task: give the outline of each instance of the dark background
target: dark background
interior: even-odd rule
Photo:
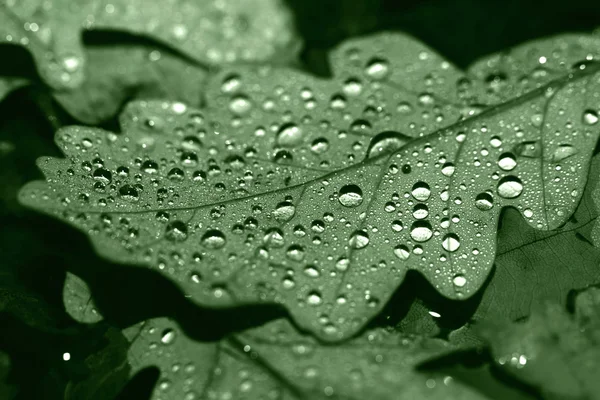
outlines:
[[[82,359],[104,345],[102,327],[87,328],[72,321],[64,311],[61,295],[65,271],[75,272],[89,283],[109,324],[115,327],[123,327],[153,316],[168,315],[177,319],[201,339],[215,340],[232,331],[255,325],[283,314],[281,310],[267,307],[216,312],[189,305],[175,286],[153,273],[111,264],[97,257],[84,235],[61,223],[23,208],[16,202],[16,192],[25,182],[42,177],[34,164],[38,156],[61,156],[52,141],[55,130],[61,126],[77,123],[45,94],[42,83],[15,91],[0,103],[0,283],[0,349],[11,356],[13,367],[7,380],[20,388],[18,399],[61,399],[67,381],[85,378],[87,371]],[[302,53],[303,68],[318,75],[328,75],[326,55],[331,48],[349,37],[385,30],[408,32],[427,44],[460,67],[466,67],[479,57],[542,36],[571,31],[589,32],[600,25],[600,1],[574,0],[558,2],[514,0],[495,1],[463,0],[287,0],[296,15],[297,25],[306,45]],[[0,46],[0,75],[23,75],[36,78],[31,58],[23,49]],[[129,385],[119,398],[145,398],[157,372],[150,371]],[[447,312],[440,324],[445,330],[457,327],[468,320],[476,298],[456,312]],[[422,282],[415,278],[419,294],[425,301],[438,307],[451,308]],[[98,33],[85,38],[88,42],[122,40],[119,35]],[[391,317],[374,323],[395,324],[403,314],[388,310]],[[68,364],[61,360],[66,348],[75,356]],[[105,126],[114,126],[116,121],[107,121]],[[402,305],[395,304],[396,309],[406,310]],[[524,395],[536,397],[535,392]],[[483,381],[490,378],[474,377]]]

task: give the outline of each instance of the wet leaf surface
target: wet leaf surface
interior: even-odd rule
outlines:
[[[517,209],[534,229],[552,230],[565,223],[578,204],[587,176],[588,165],[597,136],[596,100],[600,95],[596,64],[568,74],[534,90],[441,129],[410,134],[431,133],[410,142],[410,136],[388,131],[380,135],[372,127],[386,117],[352,121],[347,132],[341,133],[333,127],[348,123],[330,104],[314,109],[323,97],[311,77],[286,70],[250,69],[246,76],[264,81],[267,72],[274,87],[249,85],[242,76],[226,72],[212,83],[211,102],[202,112],[180,103],[156,102],[131,103],[121,118],[122,135],[79,127],[64,128],[55,138],[68,160],[42,159],[39,164],[48,181],[31,183],[21,193],[21,202],[64,219],[90,234],[98,251],[116,261],[151,266],[178,282],[196,302],[220,307],[261,302],[282,303],[301,326],[330,341],[351,336],[381,309],[410,269],[418,270],[447,298],[468,298],[484,284],[496,256],[496,230],[500,211],[507,206]],[[388,60],[366,61],[363,74],[377,81],[395,73]],[[389,83],[370,86],[383,95],[392,86],[394,95],[400,95],[400,75]],[[386,37],[401,50],[418,45],[405,36]],[[355,59],[360,52],[352,42],[337,52]],[[413,51],[417,64],[423,56],[422,51]],[[294,91],[282,89],[283,82],[290,82]],[[448,111],[461,111],[449,104]],[[307,109],[319,118],[308,117]]]

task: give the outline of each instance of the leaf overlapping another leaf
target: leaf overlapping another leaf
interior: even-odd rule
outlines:
[[[44,159],[39,163],[48,181],[31,183],[20,193],[23,202],[65,220],[88,233],[98,252],[116,261],[154,267],[180,284],[195,302],[218,307],[260,302],[283,303],[299,325],[328,340],[340,340],[356,333],[383,307],[410,268],[420,271],[445,297],[467,298],[482,286],[494,262],[499,211],[508,205],[520,211],[533,228],[549,230],[561,226],[575,210],[581,196],[598,131],[597,118],[600,81],[596,63],[538,81],[528,93],[512,88],[519,96],[474,115],[473,100],[485,96],[486,88],[476,84],[465,94],[465,76],[418,43],[403,35],[382,35],[344,44],[333,56],[335,78],[325,82],[290,70],[262,68],[225,71],[212,81],[206,110],[194,110],[180,103],[156,102],[131,103],[122,117],[122,135],[74,126],[57,133],[57,141],[68,160]],[[544,42],[563,68],[573,63],[548,41]],[[440,96],[427,92],[439,88]],[[532,72],[524,67],[523,77]]]
[[[173,319],[161,317],[151,319],[124,329],[123,333],[128,341],[129,376],[133,376],[147,368],[159,368],[160,376],[153,390],[152,399],[188,398],[209,399],[231,398],[236,399],[324,399],[328,398],[359,399],[369,397],[394,400],[401,392],[403,397],[419,399],[484,399],[483,395],[447,374],[418,368],[422,363],[451,353],[458,348],[445,341],[381,329],[373,329],[350,341],[334,346],[326,346],[310,336],[301,334],[287,320],[279,319],[261,326],[230,335],[216,342],[206,342],[190,336]],[[98,317],[87,285],[74,275],[68,274],[63,293],[67,310],[77,321],[90,324],[90,315]],[[92,371],[85,381],[86,385],[94,384],[98,391],[111,390],[125,369],[120,368],[113,372],[108,369],[100,372]],[[100,350],[93,358],[98,359],[116,352],[114,345]],[[108,379],[115,383],[109,388],[103,382]],[[121,346],[123,341],[114,341]]]
[[[69,0],[42,1],[38,0],[6,0],[0,5],[1,41],[27,47],[36,61],[41,76],[52,87],[66,89],[77,87],[84,80],[83,67],[86,61],[82,43],[81,33],[85,30],[116,30],[151,37],[168,44],[200,63],[208,66],[232,62],[264,61],[294,52],[290,49],[298,48],[298,42],[293,31],[290,14],[279,0],[229,1],[205,0],[201,1],[171,0],[167,2],[145,1],[88,0],[76,3]]]

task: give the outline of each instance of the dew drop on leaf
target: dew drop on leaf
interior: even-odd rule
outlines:
[[[509,171],[515,168],[517,164],[514,154],[507,152],[502,154],[501,154],[498,160],[498,165],[502,170]]]
[[[460,246],[460,242],[459,238],[456,234],[452,233],[446,235],[443,239],[442,243],[442,247],[447,251],[452,252],[456,251]]]
[[[523,189],[523,185],[519,178],[512,176],[508,176],[501,179],[498,184],[497,191],[500,196],[504,198],[510,199],[518,197],[522,193]]]
[[[541,155],[541,151],[542,151],[540,143],[537,141],[527,141],[518,144],[515,148],[515,152],[518,156],[528,158],[539,158]]]
[[[391,153],[399,149],[410,141],[411,138],[401,133],[392,131],[387,131],[380,133],[372,138],[367,151],[367,158],[372,158],[382,154]]]
[[[466,285],[467,281],[466,277],[465,276],[461,274],[458,274],[453,277],[453,284],[458,287],[463,287]]]
[[[432,237],[433,233],[431,225],[428,221],[417,221],[412,224],[410,234],[411,238],[417,242],[424,242],[428,240]]]
[[[429,199],[431,193],[430,188],[428,184],[420,181],[415,184],[412,189],[412,196],[416,199],[420,201],[425,201]]]
[[[349,244],[352,248],[357,249],[361,249],[366,247],[369,243],[369,237],[367,233],[363,230],[359,230],[354,232],[351,236],[349,240]]]
[[[319,292],[315,291],[310,291],[307,297],[307,300],[308,304],[313,305],[317,305],[321,304],[322,300],[321,294]]]
[[[386,78],[389,73],[390,68],[388,61],[380,58],[375,58],[370,60],[366,68],[365,73],[371,78],[375,80],[380,80]]]
[[[176,335],[174,330],[170,329],[167,329],[162,333],[161,338],[161,343],[168,345],[174,342],[175,338]]]
[[[185,223],[181,221],[173,221],[166,226],[165,233],[165,238],[172,242],[181,242],[186,240],[188,235],[188,231],[187,227]]]
[[[487,211],[491,209],[493,206],[493,197],[490,193],[484,192],[479,194],[478,194],[475,199],[475,204],[478,209],[483,211]]]
[[[588,125],[594,125],[598,123],[599,117],[597,112],[593,110],[589,109],[584,111],[583,116],[583,122]]]
[[[410,255],[410,251],[406,245],[399,245],[394,248],[394,255],[400,259],[400,260],[404,260],[408,259]]]
[[[201,240],[203,245],[207,248],[212,249],[218,249],[223,247],[226,243],[226,238],[223,232],[219,230],[215,229],[210,229],[203,235]]]
[[[127,184],[122,186],[121,186],[119,190],[119,196],[124,199],[128,201],[136,201],[139,199],[139,195],[138,191],[134,186]]]
[[[290,220],[294,216],[296,209],[294,205],[289,201],[280,202],[276,207],[275,211],[272,213],[275,219],[280,222],[286,222]]]
[[[303,133],[302,129],[295,124],[291,123],[282,125],[277,134],[276,140],[278,145],[282,147],[293,147],[301,143],[303,139]]]
[[[343,186],[340,190],[338,199],[341,204],[346,207],[356,207],[360,205],[363,200],[362,191],[359,186],[352,184]]]

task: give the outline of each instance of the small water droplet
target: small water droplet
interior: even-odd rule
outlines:
[[[447,162],[442,167],[442,174],[448,177],[450,177],[454,174],[455,170],[455,166],[453,163]]]

